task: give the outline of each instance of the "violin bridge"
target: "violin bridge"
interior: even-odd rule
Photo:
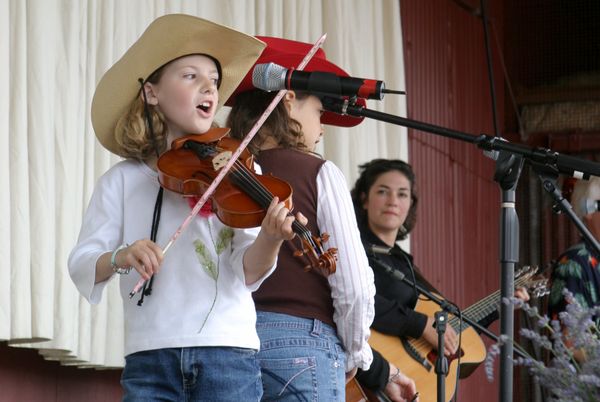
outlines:
[[[219,153],[212,159],[213,168],[216,172],[217,171],[225,166],[230,159],[231,159],[232,153],[231,151],[223,151]]]

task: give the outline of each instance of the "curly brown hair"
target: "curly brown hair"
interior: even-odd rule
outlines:
[[[248,146],[250,152],[256,155],[260,152],[261,147],[268,138],[272,139],[279,147],[297,149],[304,151],[308,151],[303,141],[303,135],[301,124],[290,116],[284,102],[279,102]],[[231,137],[241,140],[245,137],[276,95],[276,92],[267,92],[260,90],[253,90],[240,93],[236,98],[226,124],[231,130]],[[307,98],[309,94],[305,92],[295,92],[297,99],[301,101]]]

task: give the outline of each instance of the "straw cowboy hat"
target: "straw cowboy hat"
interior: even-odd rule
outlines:
[[[297,67],[313,45],[307,43],[275,37],[255,36],[268,45],[254,65],[271,62],[289,69]],[[345,77],[350,75],[333,63],[327,60],[325,52],[321,49],[319,49],[303,70],[308,72],[315,71],[329,72]],[[362,122],[363,118],[337,114],[326,110],[321,117],[322,124],[326,124],[344,127],[352,127]],[[239,93],[255,89],[252,80],[252,68],[225,104],[231,107],[235,102],[235,98]],[[364,107],[366,104],[365,99],[359,98],[357,104]]]
[[[154,71],[171,61],[180,57],[193,54],[203,54],[211,56],[219,62],[221,69],[221,83],[219,89],[219,107],[227,100],[264,49],[265,44],[258,39],[235,30],[197,17],[181,14],[173,14],[160,17],[153,21],[142,35],[102,77],[97,87],[92,101],[91,114],[92,124],[97,138],[104,147],[117,155],[119,148],[115,138],[115,129],[117,121],[127,110],[131,102],[139,95],[141,87],[138,78],[146,80]]]

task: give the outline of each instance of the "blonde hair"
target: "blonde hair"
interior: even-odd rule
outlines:
[[[115,129],[115,138],[118,145],[120,147],[119,154],[124,157],[143,161],[162,153],[167,149],[167,127],[164,116],[154,105],[148,105],[154,133],[156,137],[154,140],[146,120],[144,108],[144,102],[139,95],[130,105],[127,111],[117,122]],[[156,139],[156,149],[154,144]]]
[[[596,211],[593,210],[593,205],[596,201],[600,201],[600,177],[593,177],[588,181],[582,180],[576,181],[571,198],[571,204],[576,215],[581,218]]]

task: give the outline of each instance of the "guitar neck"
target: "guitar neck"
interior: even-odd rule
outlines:
[[[496,311],[497,311],[500,305],[500,292],[497,291],[489,295],[462,311],[463,315],[475,322],[479,322],[486,317]],[[452,316],[449,320],[450,324],[456,332],[463,331],[471,326],[469,323],[463,320],[461,328],[460,318],[456,316]]]
[[[491,314],[499,309],[501,301],[500,290],[497,290],[462,311],[463,315],[475,322],[479,322]],[[460,318],[453,315],[449,320],[450,324],[457,333],[459,332]],[[521,277],[515,280],[515,286],[518,287],[522,285],[528,279]],[[463,331],[471,326],[468,322],[463,321],[461,331]]]

